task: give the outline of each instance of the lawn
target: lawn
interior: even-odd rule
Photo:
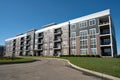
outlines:
[[[0,57],[0,64],[15,63],[21,63],[26,62],[30,62],[36,60],[34,58],[30,58],[22,57],[17,57],[13,59],[9,57]]]
[[[107,74],[118,77],[120,78],[120,58],[99,58],[85,57],[61,57],[61,58],[69,60],[70,62],[74,64],[83,68],[84,68],[95,71]]]

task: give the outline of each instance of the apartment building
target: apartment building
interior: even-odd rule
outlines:
[[[110,9],[106,10],[92,14],[78,18],[64,22],[64,23],[57,24],[53,23],[48,25],[45,25],[43,29],[37,30],[32,30],[28,31],[24,34],[17,35],[16,37],[10,38],[5,40],[6,46],[6,55],[8,56],[15,55],[20,56],[24,55],[39,56],[50,56],[69,55],[96,55],[113,57],[117,55],[116,41],[115,34],[114,25],[113,25],[110,13]]]

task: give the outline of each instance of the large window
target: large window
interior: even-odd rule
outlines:
[[[88,34],[88,30],[83,30],[79,32],[80,37],[87,36]]]
[[[110,43],[110,38],[106,38],[101,40],[102,45],[109,45]]]
[[[88,27],[87,26],[87,21],[83,21],[79,23],[80,30],[82,28]]]
[[[50,48],[53,48],[53,43],[50,43]]]
[[[46,38],[45,36],[44,41],[47,42],[48,40],[47,36]]]
[[[68,30],[68,26],[63,26],[65,27],[62,27],[63,32],[64,31]]]
[[[96,45],[96,38],[91,38],[90,41],[91,45]]]
[[[96,54],[96,48],[91,48],[91,54]]]
[[[63,49],[63,55],[67,54],[67,49]]]
[[[89,20],[89,26],[93,26],[96,25],[96,19],[93,19]]]
[[[77,29],[76,28],[76,25],[74,24],[72,24],[70,29],[73,30]]]
[[[76,37],[76,32],[71,32],[71,37]]]
[[[71,49],[71,55],[75,55],[76,53],[76,49]]]
[[[49,37],[50,41],[53,41],[53,37],[51,36]]]
[[[80,54],[87,54],[87,48],[83,49],[80,49]]]
[[[87,48],[87,39],[83,40],[80,40],[80,48],[82,49]]]
[[[64,38],[68,38],[68,33],[65,33],[61,36]]]
[[[96,33],[96,28],[91,28],[93,29],[89,29],[89,34],[91,35],[95,35]]]
[[[76,41],[74,39],[72,42],[71,40],[71,45],[76,45]]]
[[[68,42],[67,41],[63,41],[63,45],[64,47],[68,46]]]

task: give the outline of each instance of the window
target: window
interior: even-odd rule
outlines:
[[[66,53],[67,55],[67,49],[63,49],[64,56]]]
[[[95,35],[96,33],[96,28],[92,28],[94,29],[89,29],[89,34],[91,35]]]
[[[110,44],[110,38],[107,38],[103,39],[101,43],[103,44],[101,45],[106,45]]]
[[[93,19],[89,20],[89,26],[93,26],[96,25],[96,19]]]
[[[64,31],[68,30],[68,26],[63,26],[65,27],[62,27],[63,32]]]
[[[61,36],[64,38],[68,38],[68,33],[65,33]]]
[[[48,46],[45,42],[44,46],[47,47]]]
[[[63,47],[68,46],[68,42],[67,41],[63,41],[63,46],[65,46]]]
[[[76,37],[76,32],[71,32],[71,37]]]
[[[52,36],[49,37],[50,41],[54,41],[53,40]]]
[[[74,41],[71,41],[71,45],[76,45],[76,41],[72,40]]]
[[[79,32],[79,34],[81,37],[86,36],[87,36],[88,32],[87,30],[83,30]]]
[[[79,27],[82,28],[88,27],[87,26],[87,21],[83,21],[79,23]]]
[[[96,38],[91,38],[90,41],[91,45],[96,45]]]
[[[47,31],[43,33],[45,34],[43,35],[47,35]]]
[[[75,55],[76,53],[76,49],[71,49],[71,55]]]
[[[76,25],[74,24],[72,24],[70,29],[73,30],[77,29],[76,28]]]
[[[50,43],[50,48],[53,48],[53,43]]]
[[[52,55],[53,51],[51,49],[50,51],[50,55]]]
[[[96,54],[96,48],[91,48],[91,54]]]
[[[45,37],[44,40],[46,42],[48,42],[48,37]]]
[[[47,50],[44,51],[46,56],[47,53]]]
[[[76,47],[75,46],[71,46],[71,49],[76,49]]]
[[[53,30],[51,30],[47,32],[49,33],[47,34],[52,34],[53,32]]]
[[[86,48],[87,48],[87,40],[84,40],[80,41],[80,48],[83,48],[81,49]]]
[[[80,54],[87,54],[87,48],[83,49],[80,49]]]

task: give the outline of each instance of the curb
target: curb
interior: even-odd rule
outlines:
[[[112,80],[110,79],[115,80],[120,80],[120,78],[109,75],[102,73],[94,71],[89,70],[84,68],[79,67],[73,64],[68,60],[64,59],[59,59],[57,60],[62,60],[68,62],[66,63],[70,64],[70,66],[78,70],[82,71],[87,72],[94,75],[102,78],[106,78]],[[55,59],[57,59],[56,57]]]

